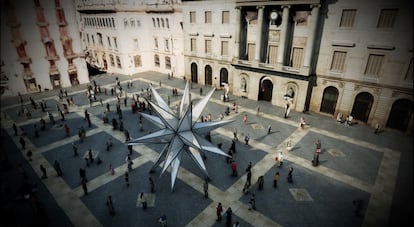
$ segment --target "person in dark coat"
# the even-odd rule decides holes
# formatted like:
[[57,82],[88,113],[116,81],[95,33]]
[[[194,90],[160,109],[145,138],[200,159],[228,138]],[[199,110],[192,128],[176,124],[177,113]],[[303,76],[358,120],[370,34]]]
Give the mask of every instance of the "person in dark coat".
[[232,211],[231,207],[229,207],[226,212],[226,225],[227,227],[231,227],[232,221]]

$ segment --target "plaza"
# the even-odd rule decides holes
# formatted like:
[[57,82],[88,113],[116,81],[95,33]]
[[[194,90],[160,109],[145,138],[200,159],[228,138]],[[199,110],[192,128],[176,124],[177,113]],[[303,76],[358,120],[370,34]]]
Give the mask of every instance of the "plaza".
[[[222,102],[223,90],[216,90],[203,112],[203,117],[211,113],[213,121],[219,121],[219,114],[236,102],[239,106],[238,113],[232,112],[223,119],[235,121],[211,132],[212,144],[223,144],[222,150],[227,153],[233,137],[233,128],[237,129],[239,138],[233,158],[238,166],[238,177],[233,177],[225,157],[207,152],[204,162],[209,175],[208,198],[204,198],[203,184],[205,177],[188,155],[184,155],[173,192],[171,191],[169,173],[160,176],[161,168],[157,168],[154,173],[148,173],[162,149],[162,145],[135,145],[132,152],[133,169],[129,174],[130,187],[125,186],[124,176],[127,166],[125,159],[128,153],[124,133],[103,122],[102,118],[108,102],[111,107],[108,119],[118,118],[114,108],[118,99],[109,92],[97,94],[98,101],[90,104],[87,98],[85,84],[67,88],[68,96],[73,98],[75,105],[70,107],[62,125],[55,105],[66,104],[66,97],[61,101],[58,96],[59,90],[29,94],[23,97],[25,104],[32,112],[31,118],[18,115],[19,106],[18,96],[2,100],[2,150],[8,152],[2,156],[11,163],[11,169],[3,173],[2,197],[6,195],[17,197],[22,180],[21,171],[25,171],[30,182],[36,184],[36,195],[44,206],[51,226],[161,226],[157,219],[165,213],[168,226],[225,226],[225,218],[220,222],[216,222],[216,205],[221,202],[225,210],[230,206],[233,212],[232,221],[244,226],[395,226],[407,219],[412,212],[412,136],[386,129],[376,135],[373,128],[360,124],[345,126],[337,122],[334,118],[317,114],[292,111],[286,120],[283,116],[285,110],[266,101],[255,101],[230,94],[229,102]],[[168,78],[166,74],[151,71],[131,76],[102,74],[90,78],[108,91],[117,84],[114,77],[118,76],[129,97],[134,94],[143,95],[150,83],[165,100],[169,99],[172,109],[179,103],[186,81],[181,78]],[[150,121],[143,120],[143,130],[140,130],[139,113],[132,113],[129,98],[126,105],[120,101],[124,126],[132,138],[138,138],[157,129]],[[36,219],[29,205],[30,199],[12,199],[3,205],[13,223],[27,225]],[[251,193],[256,197],[256,210],[248,210],[249,195],[242,191],[246,178],[245,170],[251,160],[253,164]],[[48,111],[55,115],[56,125],[51,125],[45,112],[38,109],[32,110],[28,101],[29,95],[37,102],[45,99]],[[103,162],[86,166],[83,156],[88,149],[96,150]],[[25,130],[26,149],[20,149],[19,137],[13,135],[12,122]],[[195,104],[200,98],[200,86],[206,95],[213,87],[193,84],[191,88],[191,96]],[[317,139],[322,143],[319,166],[312,166],[312,160]],[[86,169],[88,195],[84,194],[78,172],[80,167]],[[34,137],[34,124],[38,124],[41,117],[47,121],[45,131],[40,131],[40,138]],[[108,195],[112,196],[116,214],[111,217],[105,204]],[[63,177],[57,177],[52,165],[56,159],[60,162],[63,173]],[[143,192],[149,204],[147,210],[142,208],[138,198]],[[86,139],[80,143],[77,132],[80,127],[86,128]],[[280,167],[276,166],[275,158],[280,152],[284,153],[284,164]],[[354,200],[362,200],[359,216],[355,215]],[[273,177],[277,170],[280,174],[278,187],[273,189]],[[259,176],[264,176],[264,190],[259,190],[256,182]],[[286,179],[289,167],[293,167],[293,183],[288,183]],[[46,168],[48,179],[41,179],[40,163]],[[84,117],[85,109],[89,112],[92,124],[90,128]],[[104,145],[110,137],[114,146],[107,152]],[[12,215],[19,209],[27,218],[19,219]],[[149,176],[155,181],[155,192],[150,192]],[[307,121],[304,130],[298,127],[301,116]],[[73,156],[72,143],[77,144],[79,155]],[[28,149],[33,152],[32,162],[25,156]],[[243,137],[248,133],[250,137],[249,145],[244,144]],[[63,125],[70,126],[70,135],[66,136]],[[114,175],[110,174],[109,167],[110,163],[115,169]],[[172,88],[178,89],[178,96],[172,96]],[[130,78],[133,83],[132,88],[126,85]],[[249,117],[247,123],[242,122],[245,114]],[[268,124],[272,129],[271,134],[267,133]],[[289,141],[291,149],[286,148]],[[11,190],[6,192],[7,184]],[[255,110],[260,105],[260,112]]]

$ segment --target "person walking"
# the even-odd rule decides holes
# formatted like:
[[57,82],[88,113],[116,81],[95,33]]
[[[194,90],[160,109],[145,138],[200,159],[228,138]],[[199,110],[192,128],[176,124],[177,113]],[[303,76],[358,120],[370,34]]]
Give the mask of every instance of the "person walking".
[[55,171],[56,171],[58,176],[60,177],[63,176],[63,173],[61,169],[60,164],[56,159],[54,162],[54,166],[53,164]]
[[26,143],[23,137],[21,135],[19,141],[22,147],[22,149],[25,149],[26,147]]
[[113,166],[112,165],[111,163],[109,167],[110,171],[110,174],[113,175],[115,174],[115,171]]
[[271,134],[271,129],[272,131],[271,126],[269,123],[267,127],[268,129],[267,134]]
[[238,175],[237,172],[237,165],[235,161],[233,160],[231,164],[232,174],[232,176],[237,176]]
[[12,125],[14,131],[14,135],[17,136],[18,134],[18,132],[17,127],[15,123],[13,123],[13,127]]
[[81,179],[81,181],[84,180],[87,182],[86,174],[86,170],[82,168],[80,168],[79,171],[79,175]]
[[78,151],[77,153],[78,148],[74,142],[73,141],[72,146],[74,154],[74,156],[78,156]]
[[243,120],[244,124],[247,124],[248,117],[247,114],[244,114],[243,116]]
[[300,120],[299,125],[300,129],[302,129],[303,130],[306,123],[304,117],[301,117]]
[[67,124],[66,123],[64,127],[66,135],[68,138],[69,136],[70,128],[69,128]]
[[200,86],[200,91],[199,89],[200,96],[202,96],[203,90]]
[[255,195],[256,194],[252,193],[249,201],[249,210],[256,210],[255,201]]
[[231,207],[228,207],[227,211],[226,212],[226,227],[231,227],[232,221],[232,211]]
[[278,167],[279,167],[283,165],[284,157],[283,153],[281,152],[279,152],[278,157]]
[[133,148],[132,145],[128,145],[127,148],[128,146],[129,155],[132,155]]
[[378,134],[380,129],[380,127],[379,123],[376,123],[375,127],[374,134]]
[[246,134],[244,139],[245,143],[245,145],[250,145],[248,144],[250,139],[250,138],[249,134]]
[[293,182],[293,176],[292,175],[293,169],[291,166],[289,169],[287,180],[290,184],[291,183]]
[[91,149],[89,149],[88,154],[89,159],[90,163],[93,163],[94,162],[93,153]]
[[161,225],[161,227],[166,227],[167,225],[167,218],[165,214],[161,215],[158,220],[158,221]]
[[222,217],[223,208],[221,203],[219,202],[216,208],[216,213],[217,217],[216,221],[221,221]]
[[130,184],[129,181],[129,175],[127,170],[124,175],[125,183],[126,181],[126,185],[128,188]]
[[280,176],[279,172],[276,172],[275,176],[274,174],[273,183],[273,187],[276,188],[277,188],[277,183],[279,179],[279,174]]
[[203,188],[204,190],[204,197],[207,198],[208,198],[208,183],[206,179],[204,182]]
[[83,191],[84,191],[84,195],[87,195],[88,194],[87,183],[85,179],[84,178],[81,182]]
[[264,184],[264,176],[262,175],[263,176],[259,176],[257,183],[258,183],[258,188],[259,190],[263,190]]
[[106,202],[106,205],[110,214],[110,215],[114,216],[115,215],[115,211],[112,199],[112,197],[113,196],[109,195]]
[[248,183],[248,185],[251,185],[251,180],[252,174],[250,170],[248,171],[247,172],[247,176],[246,180]]
[[153,179],[150,177],[152,176],[149,177],[150,187],[151,193],[154,193],[155,189],[155,187]]
[[238,140],[237,132],[237,128],[234,128],[233,131],[233,140],[236,141]]
[[40,169],[42,172],[42,177],[40,178],[44,179],[47,179],[47,174],[46,169],[41,163],[40,165]]

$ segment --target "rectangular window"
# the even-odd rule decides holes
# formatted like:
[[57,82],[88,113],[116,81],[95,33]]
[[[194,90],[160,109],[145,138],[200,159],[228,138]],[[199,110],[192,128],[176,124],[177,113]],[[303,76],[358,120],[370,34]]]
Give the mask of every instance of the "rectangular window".
[[412,82],[413,78],[413,73],[414,69],[413,66],[414,68],[413,63],[414,65],[413,60],[414,58],[411,58],[409,66],[407,72],[405,76],[405,80],[408,80]]
[[211,54],[211,40],[205,40],[205,53],[207,54]]
[[191,38],[191,51],[194,52],[196,51],[196,39],[195,38]]
[[89,34],[86,34],[87,39],[87,43],[90,44],[90,41]]
[[278,46],[271,45],[269,46],[268,59],[268,63],[271,64],[276,64],[277,62],[277,52]]
[[380,72],[381,67],[384,57],[384,55],[372,54],[370,54],[368,59],[364,75],[378,76]]
[[190,23],[196,23],[196,12],[195,11],[191,11],[190,14]]
[[110,63],[113,68],[115,65],[114,57],[111,53],[110,58]]
[[134,49],[137,50],[139,49],[139,45],[138,40],[136,37],[134,40],[133,38]]
[[117,38],[115,37],[113,37],[113,39],[114,45],[117,50],[118,47],[117,42]]
[[92,44],[95,45],[95,42],[94,35],[91,35],[92,40]]
[[228,11],[223,11],[222,14],[222,24],[229,24],[230,20],[230,12]]
[[118,56],[116,56],[117,67],[120,68],[121,68],[121,64],[120,57]]
[[165,39],[165,51],[169,51],[169,40],[167,39]]
[[334,51],[332,61],[330,70],[339,72],[343,72],[344,70],[345,61],[347,53],[348,52],[342,51]]
[[212,12],[210,11],[206,11],[205,14],[205,23],[211,23],[212,21]]
[[140,20],[138,20],[136,21],[137,27],[141,27],[141,25]]
[[294,68],[300,68],[302,64],[303,52],[303,48],[299,48],[295,47],[293,49],[292,55],[291,66]]
[[135,57],[134,55],[134,65],[136,68],[141,67],[142,64],[141,60],[141,56],[140,55],[136,55]]
[[171,69],[171,58],[169,57],[165,57],[165,68],[167,69]]
[[357,10],[355,9],[345,9],[342,11],[342,15],[340,23],[340,27],[353,27]]
[[377,28],[392,28],[394,25],[396,18],[398,10],[399,9],[382,9],[380,15],[377,26]]
[[135,28],[135,20],[134,19],[130,19],[130,24],[131,28]]
[[224,56],[228,56],[228,41],[222,41],[221,44],[221,55]]
[[109,36],[107,36],[107,39],[108,47],[111,48],[111,40]]
[[248,61],[253,61],[255,56],[255,44],[251,43],[249,43],[248,46]]
[[155,49],[158,49],[158,39],[156,38],[154,38],[154,45]]
[[155,54],[154,59],[155,66],[159,67],[160,65],[159,57],[160,56],[156,55]]

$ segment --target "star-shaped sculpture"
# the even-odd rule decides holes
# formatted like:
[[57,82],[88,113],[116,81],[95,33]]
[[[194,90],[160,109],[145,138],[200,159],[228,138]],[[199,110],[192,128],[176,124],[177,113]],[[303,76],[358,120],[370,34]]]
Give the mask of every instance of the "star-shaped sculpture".
[[165,144],[156,162],[151,169],[151,171],[163,163],[161,175],[170,167],[171,171],[171,190],[173,190],[178,171],[183,153],[187,153],[208,178],[209,178],[203,159],[204,152],[210,152],[229,157],[226,153],[211,143],[202,136],[217,128],[229,123],[233,122],[233,120],[229,120],[205,122],[197,122],[202,112],[207,104],[215,89],[213,89],[193,107],[192,104],[189,86],[189,82],[187,81],[180,105],[178,111],[172,111],[155,89],[150,85],[151,92],[157,103],[154,103],[148,100],[147,101],[151,106],[152,110],[156,112],[158,116],[141,113],[143,117],[161,128],[160,129],[142,137],[133,140],[127,145],[146,144],[150,143],[155,144]]

